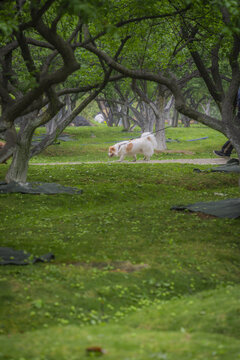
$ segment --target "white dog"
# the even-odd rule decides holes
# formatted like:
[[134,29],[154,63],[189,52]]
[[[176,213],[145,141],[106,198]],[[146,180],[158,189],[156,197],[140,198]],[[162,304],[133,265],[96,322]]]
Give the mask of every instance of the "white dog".
[[124,157],[127,156],[133,156],[135,162],[136,160],[136,155],[139,154],[143,154],[144,156],[144,160],[149,161],[154,152],[154,150],[157,146],[157,144],[156,139],[154,135],[148,132],[146,132],[142,134],[140,138],[135,139],[118,143],[113,146],[110,146],[109,149],[108,155],[111,157],[115,156],[119,156],[120,160],[118,161],[123,161]]

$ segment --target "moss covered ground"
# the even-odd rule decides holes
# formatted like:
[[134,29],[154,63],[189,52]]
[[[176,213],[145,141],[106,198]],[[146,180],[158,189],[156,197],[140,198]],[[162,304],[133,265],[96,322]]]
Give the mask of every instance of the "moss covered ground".
[[[239,259],[240,220],[221,219],[196,213],[178,212],[169,209],[174,205],[239,197],[239,174],[211,173],[194,173],[194,165],[170,164],[140,164],[108,163],[106,150],[110,143],[132,135],[115,128],[98,127],[70,128],[66,130],[75,140],[54,145],[30,162],[85,161],[83,165],[42,166],[30,165],[28,181],[56,182],[68,186],[73,186],[83,190],[83,195],[39,195],[1,194],[0,231],[1,246],[25,250],[34,255],[40,255],[50,252],[54,253],[55,259],[50,263],[40,263],[24,266],[0,266],[0,359],[17,360],[71,360],[88,358],[85,348],[92,346],[99,346],[107,351],[101,357],[115,360],[170,359],[205,360],[240,359],[240,329],[239,324],[240,308]],[[167,129],[167,137],[180,140],[168,143],[168,149],[175,153],[155,154],[154,158],[213,158],[212,150],[221,146],[225,139],[222,135],[203,127]],[[8,165],[0,165],[0,178],[3,179]],[[103,160],[104,164],[86,164],[94,160]],[[208,137],[202,141],[185,141],[202,137]],[[201,164],[200,169],[210,168]]]

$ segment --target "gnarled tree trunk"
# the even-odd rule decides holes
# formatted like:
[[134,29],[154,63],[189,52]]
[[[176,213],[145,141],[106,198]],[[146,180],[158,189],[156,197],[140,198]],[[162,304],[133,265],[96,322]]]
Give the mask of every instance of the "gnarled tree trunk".
[[30,147],[29,140],[28,138],[24,137],[24,139],[21,139],[17,144],[14,152],[12,161],[7,173],[5,179],[7,183],[14,181],[14,182],[25,183],[27,179],[28,168],[29,158]]
[[36,111],[24,119],[20,127],[20,130],[17,136],[16,140],[16,144],[13,153],[13,158],[10,166],[7,172],[5,179],[7,183],[12,182],[25,183],[27,179],[28,168],[29,164],[31,144],[34,131],[38,126],[47,122],[51,117],[50,113],[46,112],[38,117]]
[[166,143],[165,128],[165,115],[164,111],[165,103],[165,99],[164,95],[161,90],[160,88],[158,92],[157,105],[158,112],[156,115],[156,122],[155,127],[156,133],[156,137],[158,148],[156,149],[161,151],[167,149]]

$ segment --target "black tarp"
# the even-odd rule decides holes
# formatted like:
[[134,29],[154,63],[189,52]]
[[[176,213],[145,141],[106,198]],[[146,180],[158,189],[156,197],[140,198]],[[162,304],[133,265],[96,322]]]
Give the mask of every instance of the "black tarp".
[[204,202],[200,202],[188,205],[180,205],[174,206],[170,209],[173,210],[188,210],[194,212],[199,212],[218,217],[223,218],[230,218],[235,219],[239,217],[240,217],[240,198],[236,198],[234,199],[227,199],[218,201]]
[[194,141],[204,140],[208,139],[208,136],[204,137],[193,139],[189,139],[185,141],[191,141],[189,142]]
[[33,264],[39,262],[48,262],[53,259],[56,257],[51,253],[46,254],[41,256],[34,256],[22,250],[15,250],[11,248],[7,247],[0,247],[0,265],[26,265]]
[[0,194],[9,193],[13,193],[34,194],[45,194],[49,195],[60,194],[71,194],[73,195],[78,194],[82,194],[83,191],[81,189],[63,186],[59,184],[53,183],[43,183],[39,182],[31,183],[24,183],[9,182],[11,183],[0,182]]
[[231,158],[226,164],[217,166],[217,167],[212,168],[205,170],[201,170],[197,168],[196,167],[193,171],[198,173],[203,172],[207,173],[212,172],[218,172],[235,173],[240,173],[240,169],[239,160],[237,159]]
[[[68,134],[62,134],[57,137],[56,141],[63,141],[65,142],[70,141],[74,141],[77,140],[73,138]],[[42,134],[40,135],[34,135],[33,138],[32,143],[34,143],[42,141],[44,138],[45,140],[46,134]]]

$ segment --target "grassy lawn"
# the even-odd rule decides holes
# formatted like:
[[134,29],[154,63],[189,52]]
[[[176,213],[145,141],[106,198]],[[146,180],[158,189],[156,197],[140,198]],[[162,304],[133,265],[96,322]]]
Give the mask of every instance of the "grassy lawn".
[[[136,130],[134,134],[123,133],[119,128],[95,127],[69,128],[65,131],[76,140],[54,145],[30,162],[83,161],[101,160],[107,163],[95,164],[48,166],[30,166],[28,180],[54,182],[83,189],[83,195],[31,195],[15,194],[1,195],[0,232],[1,245],[21,249],[36,255],[53,252],[56,258],[50,263],[21,266],[0,266],[0,359],[17,360],[73,360],[89,358],[85,350],[88,346],[100,346],[107,351],[103,358],[116,360],[175,359],[190,360],[201,359],[205,360],[240,359],[240,293],[239,246],[240,220],[221,219],[194,213],[171,211],[173,205],[239,197],[239,174],[211,173],[198,173],[192,172],[196,165],[166,164],[140,164],[108,163],[106,150],[111,142],[140,135]],[[196,127],[167,129],[167,137],[180,142],[168,142],[168,149],[174,152],[153,155],[155,159],[188,158],[213,158],[212,149],[219,149],[225,140],[222,135],[204,127]],[[0,179],[4,178],[7,167],[3,164],[0,168]],[[206,140],[186,141],[207,136]],[[204,170],[210,166],[199,166]]]
[[[121,129],[116,127],[108,128],[104,125],[97,126],[77,128],[71,127],[67,128],[64,134],[68,134],[74,141],[65,142],[60,140],[60,145],[55,145],[51,146],[43,153],[31,160],[31,162],[44,162],[67,161],[94,161],[99,160],[108,162],[107,151],[109,146],[117,142],[139,137],[141,133],[137,127],[133,132],[122,132]],[[190,128],[179,127],[179,128],[166,128],[167,151],[154,155],[151,159],[167,159],[190,158],[214,158],[217,156],[212,153],[214,149],[220,150],[226,139],[222,134],[217,132],[202,125],[195,125]],[[206,138],[201,140],[191,141],[191,140]],[[44,132],[44,128],[39,131]]]

